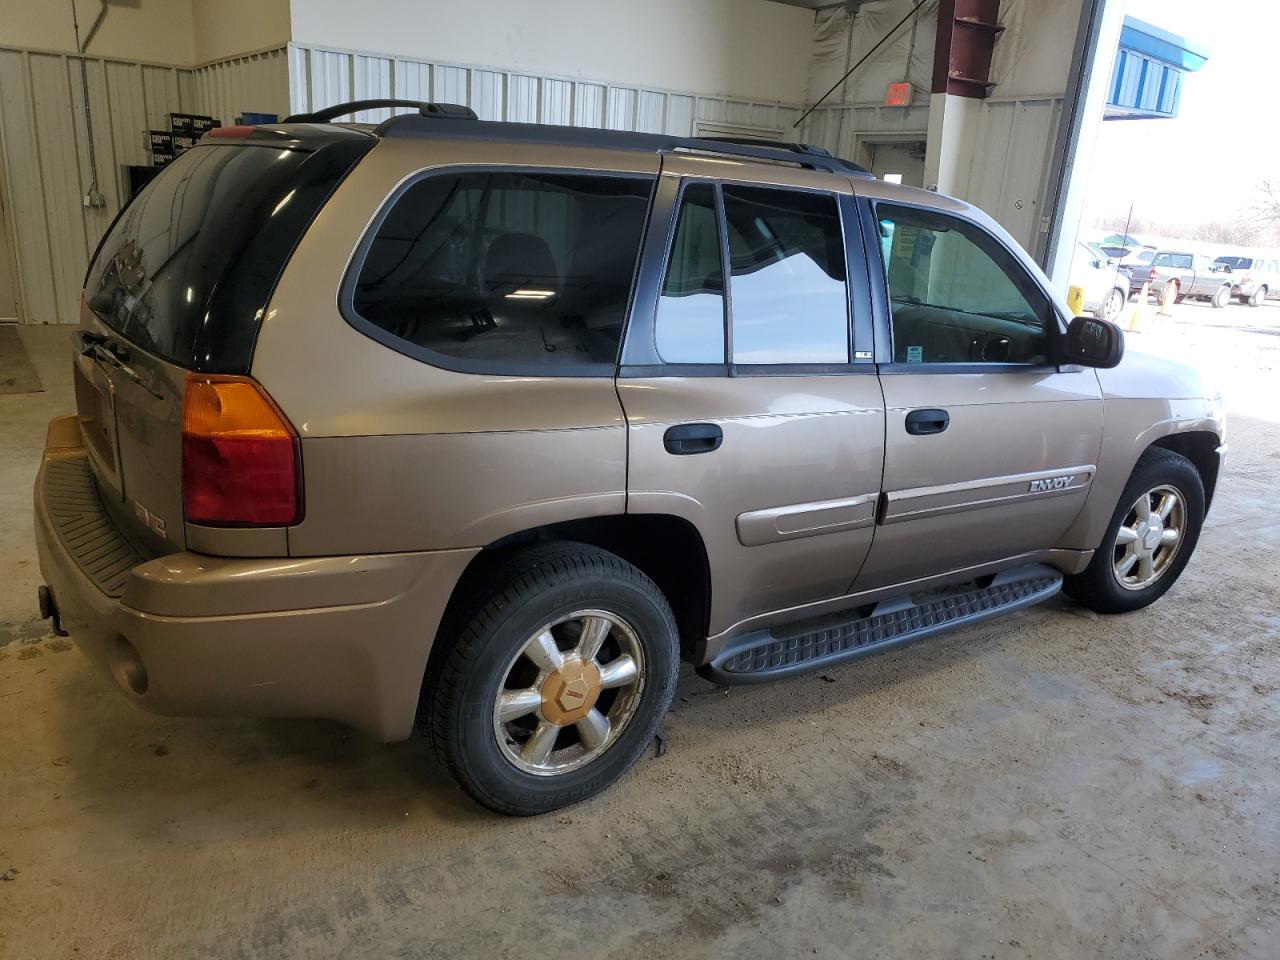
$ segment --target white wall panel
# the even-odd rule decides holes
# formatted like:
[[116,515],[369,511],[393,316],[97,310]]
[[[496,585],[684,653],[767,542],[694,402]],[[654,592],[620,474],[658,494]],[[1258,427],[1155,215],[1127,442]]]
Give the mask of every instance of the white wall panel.
[[[541,118],[540,78],[526,75],[512,74],[507,79],[507,94],[505,119],[512,122],[539,123]],[[487,71],[476,71],[476,77],[486,77]],[[477,109],[477,113],[484,119],[488,118]],[[500,110],[497,119],[501,119],[504,115]]]
[[459,67],[443,65],[436,65],[433,69],[433,101],[470,105],[469,70]]
[[671,135],[686,135],[694,130],[694,118],[696,98],[688,95],[668,94],[664,133]]
[[[392,95],[392,61],[386,58],[361,56],[352,58],[353,75],[352,80],[352,100],[386,99]],[[379,123],[391,117],[391,111],[386,108],[377,108],[358,112],[349,118],[358,122]]]
[[575,105],[572,126],[603,127],[605,123],[606,86],[592,83],[575,83]]
[[541,82],[541,122],[557,125],[574,125],[574,84],[570,81],[544,78]]
[[313,110],[354,97],[343,77],[360,77],[365,63],[374,60],[391,65],[378,76],[387,78],[389,87],[355,87],[355,96],[378,96],[457,103],[472,107],[482,119],[594,127],[692,136],[698,120],[725,123],[749,129],[787,129],[801,113],[798,105],[693,95],[687,92],[608,84],[577,78],[502,72],[476,66],[432,62],[292,44],[289,48],[290,101],[295,112]]

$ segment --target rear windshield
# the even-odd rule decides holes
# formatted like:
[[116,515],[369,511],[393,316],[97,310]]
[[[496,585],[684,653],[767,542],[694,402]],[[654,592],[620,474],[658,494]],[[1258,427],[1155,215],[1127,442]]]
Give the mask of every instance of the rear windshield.
[[1154,259],[1153,266],[1158,267],[1163,266],[1170,267],[1191,269],[1193,265],[1193,257],[1189,254],[1160,253]]
[[329,193],[354,162],[372,143],[341,141],[315,152],[242,144],[206,144],[189,150],[158,175],[122,213],[103,241],[86,278],[85,295],[91,310],[128,340],[180,366],[210,372],[247,373],[261,310],[294,246]]
[[1224,256],[1216,259],[1215,263],[1228,266],[1232,270],[1248,269],[1253,263],[1253,259],[1248,257],[1236,256]]

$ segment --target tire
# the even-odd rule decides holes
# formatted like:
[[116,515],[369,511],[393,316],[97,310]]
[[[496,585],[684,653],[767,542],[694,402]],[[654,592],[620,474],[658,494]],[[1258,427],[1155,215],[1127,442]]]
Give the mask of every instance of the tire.
[[1223,285],[1216,290],[1210,301],[1212,307],[1216,309],[1221,309],[1226,307],[1229,303],[1231,299],[1231,290],[1229,286]]
[[1127,299],[1123,290],[1115,288],[1110,291],[1107,297],[1099,307],[1096,314],[1098,318],[1113,323],[1123,310]]
[[[679,665],[679,637],[668,600],[647,575],[615,555],[589,545],[565,542],[541,545],[517,551],[489,568],[480,584],[437,642],[449,645],[433,661],[424,689],[422,721],[436,754],[458,785],[477,802],[499,813],[522,816],[545,813],[589,798],[625,775],[650,744],[673,696]],[[595,680],[582,679],[589,671],[571,649],[586,638],[588,620],[606,623]],[[499,722],[499,698],[503,691],[531,695],[537,705],[510,722]],[[607,671],[626,655],[638,664],[631,685],[601,690]],[[593,726],[588,718],[569,720],[584,707],[608,719],[607,732],[593,747],[579,731]],[[546,651],[535,638],[550,632],[566,667],[549,670]],[[554,728],[545,757],[525,751],[547,726]],[[579,670],[566,684],[564,672],[576,661]]]
[[[1151,447],[1140,457],[1111,518],[1104,540],[1083,573],[1064,578],[1064,591],[1082,605],[1099,613],[1125,613],[1146,607],[1164,594],[1175,583],[1194,551],[1204,519],[1204,489],[1198,472],[1189,460],[1173,451]],[[1124,587],[1116,568],[1133,548],[1120,544],[1121,530],[1134,515],[1135,507],[1145,495],[1149,500],[1161,490],[1172,491],[1180,500],[1181,519],[1177,521],[1180,536],[1172,553],[1164,560],[1158,547],[1153,563],[1154,579],[1144,584],[1136,571],[1131,573],[1132,583]],[[1133,568],[1139,571],[1143,568],[1138,564]]]
[[1260,307],[1264,305],[1268,292],[1267,286],[1259,286],[1248,299],[1247,302],[1250,307]]

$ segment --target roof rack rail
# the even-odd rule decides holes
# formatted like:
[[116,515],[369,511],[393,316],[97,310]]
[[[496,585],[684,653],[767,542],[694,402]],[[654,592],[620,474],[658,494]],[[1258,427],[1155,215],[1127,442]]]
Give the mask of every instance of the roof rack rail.
[[368,110],[390,108],[414,108],[418,110],[418,115],[435,119],[462,119],[475,120],[479,118],[471,108],[458,104],[417,101],[389,98],[353,101],[337,104],[312,112],[292,115],[285,118],[284,123],[326,123],[336,118]]
[[836,157],[824,148],[800,142],[729,136],[703,136],[690,139],[711,145],[710,149],[728,154],[752,157],[786,163],[792,163],[821,170],[842,174],[852,173],[867,174],[867,169],[855,162]]
[[441,116],[425,113],[395,116],[379,124],[372,132],[378,137],[395,139],[432,137],[534,143],[557,145],[625,149],[643,152],[670,153],[679,150],[790,164],[844,176],[870,174],[858,164],[834,157],[822,148],[797,143],[709,137],[680,137],[588,127],[576,127],[497,121],[484,121],[471,117],[450,116],[448,123],[440,123]]

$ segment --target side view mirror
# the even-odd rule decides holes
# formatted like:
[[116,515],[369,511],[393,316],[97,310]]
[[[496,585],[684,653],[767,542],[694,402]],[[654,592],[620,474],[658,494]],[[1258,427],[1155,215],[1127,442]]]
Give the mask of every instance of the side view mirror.
[[1076,317],[1070,321],[1063,343],[1063,361],[1098,368],[1111,368],[1120,364],[1124,351],[1124,339],[1122,330],[1113,323],[1091,317]]

